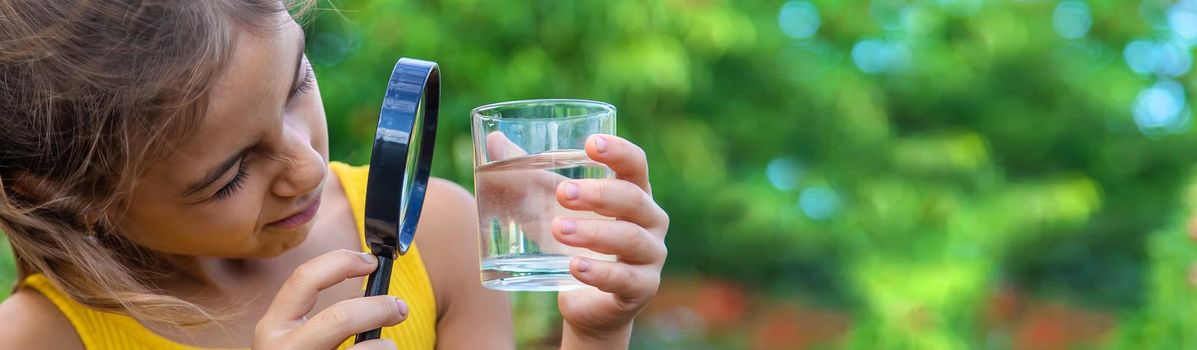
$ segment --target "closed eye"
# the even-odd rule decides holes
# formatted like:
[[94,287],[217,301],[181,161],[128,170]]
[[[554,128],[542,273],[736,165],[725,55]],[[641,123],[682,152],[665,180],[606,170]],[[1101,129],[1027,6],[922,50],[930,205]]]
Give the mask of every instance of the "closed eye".
[[304,62],[302,68],[303,79],[290,94],[287,99],[287,103],[289,104],[300,97],[311,91],[314,81],[314,73],[309,62],[304,57]]
[[248,174],[247,171],[247,162],[244,156],[239,162],[236,174],[228,183],[217,191],[212,197],[218,200],[226,199],[230,197],[243,187],[246,178]]

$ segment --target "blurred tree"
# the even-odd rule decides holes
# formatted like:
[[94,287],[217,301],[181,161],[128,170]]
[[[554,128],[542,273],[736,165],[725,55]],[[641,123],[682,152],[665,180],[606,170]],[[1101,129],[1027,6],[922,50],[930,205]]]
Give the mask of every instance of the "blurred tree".
[[1167,43],[1155,13],[1181,7],[1165,2],[822,1],[748,2],[708,1],[526,1],[336,1],[340,15],[322,15],[312,29],[311,48],[329,113],[335,159],[364,162],[382,86],[393,60],[402,55],[439,61],[446,81],[435,173],[470,186],[472,165],[467,112],[474,106],[502,100],[561,97],[605,100],[619,107],[619,134],[640,144],[649,154],[656,198],[673,216],[668,273],[675,276],[699,274],[739,281],[778,296],[801,294],[852,311],[857,319],[851,347],[961,348],[982,345],[988,337],[976,323],[981,301],[1000,283],[1012,283],[1039,295],[1126,313],[1143,305],[1143,288],[1157,288],[1145,268],[1155,266],[1145,248],[1147,234],[1178,213],[1178,191],[1190,168],[1194,140],[1185,97],[1194,84],[1190,73],[1166,74],[1167,68],[1137,69],[1127,42]]

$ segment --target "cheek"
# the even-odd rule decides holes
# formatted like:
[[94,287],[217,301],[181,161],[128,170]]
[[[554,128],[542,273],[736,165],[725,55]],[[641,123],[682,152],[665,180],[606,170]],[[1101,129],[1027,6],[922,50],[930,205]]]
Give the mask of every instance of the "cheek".
[[[126,237],[138,244],[155,251],[192,256],[235,256],[250,253],[259,248],[257,229],[262,202],[259,197],[248,195],[250,191],[246,191],[226,199],[198,205],[182,206],[163,205],[151,206],[136,206],[130,210],[126,220],[121,223],[120,228]],[[248,186],[242,190],[260,191]]]

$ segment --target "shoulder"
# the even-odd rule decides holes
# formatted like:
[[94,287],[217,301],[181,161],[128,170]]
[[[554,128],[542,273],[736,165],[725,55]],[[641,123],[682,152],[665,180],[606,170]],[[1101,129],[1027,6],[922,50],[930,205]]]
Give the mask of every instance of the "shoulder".
[[432,177],[429,181],[428,193],[437,195],[438,202],[444,202],[447,204],[455,204],[459,205],[466,204],[474,206],[474,197],[470,192],[460,185],[454,182],[440,178]]
[[474,196],[462,186],[448,180],[437,178],[430,178],[422,210],[419,229],[433,230],[432,234],[436,239],[419,240],[421,236],[417,235],[417,240],[424,252],[430,249],[449,248],[455,252],[459,242],[468,241],[473,241],[477,222],[477,211]]
[[434,178],[430,181],[416,239],[437,299],[438,315],[438,341],[447,348],[476,348],[483,345],[482,340],[487,340],[494,344],[513,343],[508,299],[504,294],[481,287],[479,272],[478,213],[473,195],[460,185],[446,180]]
[[461,278],[478,258],[476,237],[477,211],[473,195],[463,187],[450,181],[434,177],[429,182],[416,239],[437,299],[438,310],[447,310],[450,302],[453,297],[452,292],[460,290],[458,285],[465,281],[478,280]]
[[49,348],[56,349],[83,349],[84,346],[71,323],[48,298],[37,291],[29,288],[22,288],[5,300],[0,303],[0,318],[5,321],[0,323],[0,344],[15,349]]

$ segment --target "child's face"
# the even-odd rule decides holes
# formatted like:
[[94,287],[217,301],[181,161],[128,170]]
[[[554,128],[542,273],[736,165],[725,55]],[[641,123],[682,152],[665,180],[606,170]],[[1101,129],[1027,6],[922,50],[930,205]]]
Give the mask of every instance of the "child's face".
[[263,257],[277,255],[299,244],[306,237],[325,182],[327,169],[327,130],[321,99],[303,52],[303,31],[288,15],[284,26],[257,34],[242,30],[237,33],[231,60],[216,79],[206,114],[180,147],[163,161],[152,166],[134,190],[129,210],[119,224],[122,233],[142,246],[165,253],[196,256],[237,257]]

